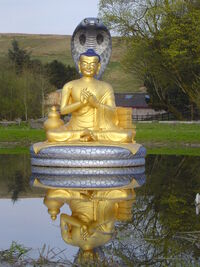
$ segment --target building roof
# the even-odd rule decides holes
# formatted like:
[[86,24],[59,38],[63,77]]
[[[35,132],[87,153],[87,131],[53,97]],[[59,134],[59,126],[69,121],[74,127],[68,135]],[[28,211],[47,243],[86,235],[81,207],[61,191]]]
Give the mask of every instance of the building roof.
[[115,98],[116,106],[128,107],[137,108],[149,108],[149,107],[145,99],[146,96],[147,98],[147,94],[145,93],[115,93]]

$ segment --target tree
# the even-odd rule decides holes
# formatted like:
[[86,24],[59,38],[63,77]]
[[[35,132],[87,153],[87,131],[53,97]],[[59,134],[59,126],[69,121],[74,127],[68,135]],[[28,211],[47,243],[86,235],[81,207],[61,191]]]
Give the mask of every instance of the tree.
[[36,59],[31,59],[30,54],[25,50],[21,48],[16,40],[13,40],[12,45],[12,49],[8,49],[8,58],[12,64],[1,69],[0,76],[0,119],[4,119],[11,120],[20,118],[26,121],[31,118],[45,117],[44,105],[45,95],[52,91],[56,91],[56,87],[60,88],[67,82],[77,77],[75,68],[70,66],[66,66],[62,63],[56,60],[44,66],[40,60]]
[[46,64],[45,69],[46,67],[46,72],[49,78],[49,82],[53,85],[59,89],[62,88],[65,83],[72,80],[77,78],[78,76],[78,75],[75,68],[68,65],[67,67],[61,62],[55,60],[50,63]]
[[12,49],[9,49],[8,52],[8,56],[11,62],[14,63],[15,69],[18,74],[21,74],[23,70],[24,67],[29,65],[30,63],[30,52],[29,54],[26,50],[19,48],[19,44],[18,44],[17,40],[13,40],[12,43]]
[[0,95],[2,96],[0,99],[0,119],[5,119],[12,120],[18,118],[20,118],[27,121],[28,119],[33,118],[44,117],[44,102],[45,94],[46,94],[56,89],[51,85],[45,72],[44,67],[40,60],[36,59],[32,60],[29,53],[19,47],[18,41],[13,40],[12,45],[12,49],[8,49],[8,57],[12,64],[13,65],[2,68],[0,75]]
[[44,117],[44,95],[50,92],[55,90],[56,88],[50,84],[47,78],[42,74],[32,72],[26,69],[20,76],[12,70],[5,70],[0,72],[0,96],[1,94],[0,103],[0,119],[13,120],[19,118],[26,120],[33,118]]
[[[175,114],[177,118],[182,119],[182,109],[188,109],[190,103],[200,107],[200,45],[199,39],[200,33],[200,8],[199,1],[169,0],[144,0],[140,1],[126,0],[100,0],[100,14],[112,29],[117,30],[125,39],[127,46],[127,51],[122,62],[125,68],[129,71],[143,79],[151,96],[153,101],[153,105],[159,105]],[[174,99],[175,95],[178,100],[179,104]]]

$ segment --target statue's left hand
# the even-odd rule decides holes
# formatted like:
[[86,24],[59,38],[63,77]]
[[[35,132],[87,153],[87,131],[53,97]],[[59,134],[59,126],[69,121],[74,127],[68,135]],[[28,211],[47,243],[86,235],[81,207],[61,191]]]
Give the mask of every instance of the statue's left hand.
[[97,99],[94,95],[92,95],[88,98],[90,99],[88,100],[90,105],[95,108],[98,108],[99,104],[98,100]]

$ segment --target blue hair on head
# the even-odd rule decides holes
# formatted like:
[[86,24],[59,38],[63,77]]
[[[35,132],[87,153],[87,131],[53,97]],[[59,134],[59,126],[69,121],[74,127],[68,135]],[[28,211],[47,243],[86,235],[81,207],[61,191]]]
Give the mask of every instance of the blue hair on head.
[[99,63],[101,60],[101,59],[99,55],[92,49],[89,49],[85,52],[80,54],[80,58],[83,54],[83,56],[91,56],[89,57],[95,56],[99,58]]

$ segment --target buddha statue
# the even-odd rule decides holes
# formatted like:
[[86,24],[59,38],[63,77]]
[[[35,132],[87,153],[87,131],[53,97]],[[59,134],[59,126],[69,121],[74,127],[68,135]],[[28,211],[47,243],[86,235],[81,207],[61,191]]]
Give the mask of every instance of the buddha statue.
[[[48,142],[61,142],[80,141],[87,142],[96,141],[105,142],[103,141],[126,143],[132,143],[135,135],[135,131],[132,126],[132,121],[130,127],[126,129],[120,127],[119,118],[116,107],[113,89],[108,83],[95,79],[101,67],[100,56],[92,49],[88,49],[86,52],[81,54],[79,60],[79,72],[83,76],[79,79],[71,81],[64,85],[61,98],[60,113],[63,115],[71,114],[71,120],[65,125],[61,124],[57,114],[54,117],[52,124],[57,126],[57,128],[51,126],[51,119],[46,123],[47,127],[45,127]],[[56,125],[55,118],[59,121]]]
[[[114,93],[111,85],[99,79],[105,68],[109,60],[111,52],[111,38],[110,34],[104,25],[93,19],[85,19],[80,29],[76,29],[73,35],[71,45],[73,58],[81,77],[65,84],[62,90],[58,90],[53,93],[51,101],[45,103],[53,106],[44,125],[46,133],[46,141],[33,144],[30,149],[31,157],[31,162],[34,174],[55,176],[59,181],[61,174],[66,175],[66,179],[62,178],[66,187],[82,188],[84,183],[85,188],[104,187],[105,183],[109,187],[111,184],[117,186],[127,185],[129,178],[120,178],[123,173],[129,173],[134,174],[134,166],[144,166],[146,151],[144,147],[134,141],[135,133],[135,128],[132,123],[132,108],[122,107],[116,107]],[[69,178],[70,174],[77,173],[76,167],[83,168],[83,182],[81,178],[75,177]],[[96,181],[97,172],[93,168],[102,168],[100,174],[105,171],[104,176],[99,181]],[[72,115],[66,125],[59,115]],[[110,174],[117,173],[117,178],[110,177],[106,179],[108,173]],[[114,167],[119,169],[106,171],[102,167],[106,168]],[[100,32],[104,42],[97,42]],[[84,35],[86,39],[85,45],[80,41]],[[123,167],[133,167],[131,170],[121,169]],[[86,27],[85,21],[91,21]],[[94,42],[91,42],[90,36]]]
[[95,248],[99,247],[110,241],[113,235],[116,221],[129,221],[132,217],[132,206],[135,199],[135,193],[134,189],[93,190],[81,190],[59,189],[48,189],[45,196],[44,203],[47,207],[53,221],[60,211],[59,208],[66,203],[68,204],[73,214],[69,215],[63,212],[60,217],[60,224],[62,237],[65,242],[74,246],[80,247],[85,254],[93,254]]

